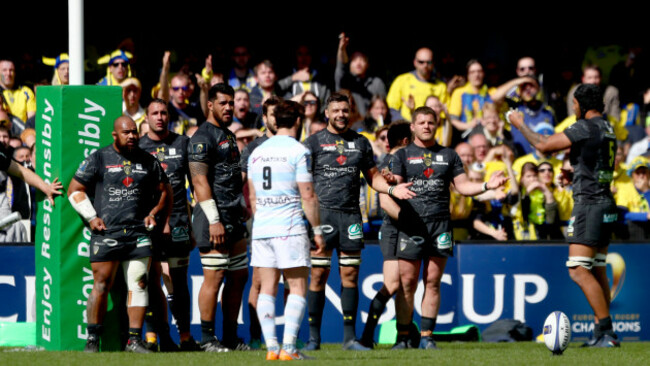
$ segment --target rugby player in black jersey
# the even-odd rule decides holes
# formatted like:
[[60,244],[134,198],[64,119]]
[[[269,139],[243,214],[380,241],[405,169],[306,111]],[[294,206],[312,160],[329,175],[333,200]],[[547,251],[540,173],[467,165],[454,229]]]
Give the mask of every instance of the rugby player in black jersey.
[[[167,103],[161,99],[154,99],[147,107],[145,121],[149,127],[146,134],[139,141],[139,147],[154,156],[160,163],[168,178],[173,191],[173,210],[167,221],[158,221],[157,230],[153,232],[153,254],[149,282],[149,307],[146,318],[147,330],[147,346],[151,349],[163,351],[174,351],[179,349],[170,338],[166,301],[175,319],[180,338],[180,350],[185,351],[199,350],[197,344],[192,337],[190,331],[190,307],[191,301],[188,286],[187,273],[190,253],[193,247],[193,239],[191,235],[189,205],[187,199],[186,181],[189,177],[187,150],[189,137],[169,131],[169,116]],[[161,287],[161,273],[168,293],[166,300]]]
[[397,222],[398,235],[397,252],[399,270],[406,306],[404,310],[397,313],[397,323],[398,337],[394,349],[413,347],[409,342],[409,330],[414,308],[414,297],[417,286],[421,266],[423,265],[424,296],[422,301],[421,336],[419,348],[428,349],[437,349],[432,336],[440,304],[440,283],[448,257],[453,255],[453,241],[450,217],[450,184],[453,183],[457,191],[466,196],[473,196],[501,186],[507,181],[502,172],[495,173],[487,183],[471,182],[466,175],[462,162],[454,150],[438,145],[434,137],[440,122],[434,110],[428,107],[421,107],[414,110],[411,130],[415,136],[413,142],[396,152],[391,171],[396,182],[410,182],[410,187],[417,195],[408,201],[398,200],[399,208],[387,211]]
[[580,287],[594,312],[595,318],[594,336],[583,346],[602,347],[619,347],[620,344],[613,330],[610,309],[611,295],[606,270],[606,259],[612,230],[617,218],[616,206],[610,187],[613,176],[615,157],[617,149],[616,136],[611,125],[603,116],[604,105],[602,91],[597,85],[583,84],[576,89],[573,100],[573,108],[578,121],[563,132],[548,136],[538,134],[531,130],[523,121],[523,114],[516,112],[508,112],[508,120],[518,129],[535,148],[545,153],[558,151],[570,148],[570,163],[574,170],[573,186],[574,208],[567,229],[567,240],[569,244],[569,255],[566,263],[571,279]]
[[[201,348],[207,352],[222,352],[230,350],[245,350],[250,349],[237,335],[237,320],[244,288],[248,277],[248,263],[246,241],[247,233],[244,223],[247,218],[243,200],[240,158],[235,136],[227,127],[232,123],[234,106],[234,90],[228,85],[221,83],[213,85],[208,93],[208,104],[209,112],[207,121],[201,125],[192,137],[189,146],[189,167],[195,195],[198,205],[194,208],[193,227],[203,266],[204,281],[199,292],[199,308],[201,315]],[[220,285],[225,280],[222,296],[223,326],[223,345],[215,336],[215,312]]]
[[103,320],[107,308],[108,296],[117,271],[121,263],[128,290],[127,311],[129,319],[129,336],[126,351],[140,353],[149,353],[142,341],[142,328],[148,299],[147,292],[147,274],[152,254],[150,232],[156,225],[156,216],[164,222],[172,209],[172,194],[168,179],[158,161],[138,147],[138,134],[136,124],[130,117],[123,116],[116,119],[113,128],[113,144],[96,151],[86,158],[78,168],[68,190],[69,201],[82,218],[88,223],[92,232],[90,240],[90,259],[93,276],[93,288],[87,302],[88,336],[85,351],[98,352]]
[[347,96],[335,92],[327,99],[326,115],[328,122],[327,128],[309,137],[304,143],[312,154],[312,168],[315,189],[320,201],[321,226],[327,245],[324,255],[312,255],[311,279],[308,294],[310,338],[305,350],[320,350],[320,330],[325,298],[325,288],[329,274],[332,253],[335,248],[339,256],[339,267],[342,285],[341,294],[341,303],[344,327],[343,348],[347,350],[369,350],[356,340],[355,327],[359,296],[358,291],[358,277],[361,260],[361,251],[364,247],[361,215],[359,206],[360,178],[361,172],[372,188],[381,193],[387,193],[401,199],[408,199],[416,195],[409,188],[410,184],[401,184],[390,186],[376,167],[370,142],[363,136],[349,129],[350,104]]

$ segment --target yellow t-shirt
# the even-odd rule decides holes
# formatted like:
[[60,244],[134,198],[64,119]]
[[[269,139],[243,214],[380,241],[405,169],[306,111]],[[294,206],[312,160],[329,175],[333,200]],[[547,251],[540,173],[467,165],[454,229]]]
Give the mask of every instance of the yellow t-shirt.
[[404,102],[408,100],[410,94],[413,96],[415,103],[415,108],[423,106],[427,98],[432,95],[438,97],[441,103],[447,104],[449,100],[446,84],[440,80],[426,81],[420,80],[415,74],[415,72],[410,72],[398,76],[392,83],[386,98],[389,108],[400,111],[403,118],[409,121],[411,120],[411,112]]
[[619,188],[616,195],[616,205],[627,208],[629,212],[646,212],[644,213],[650,212],[650,207],[648,202],[645,198],[643,194],[639,193],[632,183],[622,184]]
[[36,102],[34,92],[28,87],[22,86],[12,90],[6,89],[2,91],[2,92],[10,113],[19,118],[24,122],[27,120],[29,112],[36,112]]

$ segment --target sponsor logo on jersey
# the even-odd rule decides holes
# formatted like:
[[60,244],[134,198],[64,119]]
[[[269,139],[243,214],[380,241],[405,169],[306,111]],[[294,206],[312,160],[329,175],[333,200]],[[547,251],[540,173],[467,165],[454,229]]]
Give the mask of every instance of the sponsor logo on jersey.
[[426,168],[423,172],[424,176],[428,179],[433,175],[434,171],[432,168]]
[[146,236],[140,236],[137,238],[137,242],[136,247],[151,247],[152,243],[150,237]]
[[340,165],[344,165],[347,160],[347,157],[343,155],[340,155],[336,160]]
[[423,237],[419,236],[412,236],[411,235],[410,240],[414,245],[419,245],[417,246],[424,244],[425,240]]
[[80,163],[80,164],[77,171],[80,173],[86,172],[85,171],[88,165],[88,162],[85,160]]
[[127,177],[123,179],[122,182],[125,187],[129,187],[134,182],[133,178],[129,177]]
[[322,228],[323,233],[328,234],[333,232],[334,230],[333,226],[329,225],[321,225],[321,230]]
[[202,154],[206,152],[207,152],[207,145],[204,143],[193,143],[192,146],[192,153],[195,154]]
[[357,223],[358,224],[353,224],[348,227],[348,235],[349,239],[361,239],[363,238],[363,234],[362,230],[361,225]]
[[118,245],[118,244],[117,240],[109,238],[106,238],[102,240],[103,244],[104,244],[110,247],[114,247],[114,246]]
[[618,217],[617,213],[614,213],[610,214],[604,214],[603,217],[603,223],[611,223],[616,222]]
[[432,154],[430,153],[428,154],[423,154],[423,162],[426,167],[430,166],[432,162],[432,158],[431,160]]
[[438,249],[449,249],[451,248],[453,244],[451,239],[451,235],[448,231],[439,235],[436,240]]

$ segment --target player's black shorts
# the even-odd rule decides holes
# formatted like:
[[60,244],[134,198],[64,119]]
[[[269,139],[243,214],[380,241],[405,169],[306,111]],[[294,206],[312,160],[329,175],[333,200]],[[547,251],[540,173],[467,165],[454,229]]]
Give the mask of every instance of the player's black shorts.
[[171,227],[171,235],[162,235],[162,233],[158,232],[152,236],[153,246],[153,260],[165,262],[170,258],[183,258],[188,257],[192,249],[192,246],[190,238],[191,233],[188,227],[178,226],[176,227]]
[[[361,212],[349,212],[325,209],[326,208],[320,208],[320,220],[327,249],[335,249],[340,252],[352,252],[361,251],[364,247]],[[312,244],[312,249],[316,249],[314,245]]]
[[401,259],[416,260],[432,257],[448,257],[453,256],[453,249],[454,243],[451,222],[448,217],[440,218],[427,218],[427,220],[417,217],[412,217],[408,220],[404,220],[400,216],[400,221],[397,248],[397,257]]
[[[219,209],[220,221],[224,226],[226,233],[225,248],[230,249],[238,242],[248,236],[247,230],[242,220],[243,213],[241,208],[233,208],[231,209]],[[209,224],[205,215],[200,206],[196,205],[193,212],[192,226],[199,251],[205,253],[215,249],[215,244],[210,243]]]
[[587,245],[597,247],[604,247],[609,245],[611,234],[617,219],[617,213],[615,201],[609,202],[600,202],[591,204],[575,203],[567,228],[567,242]]
[[379,242],[384,261],[389,260],[398,260],[397,253],[398,233],[399,233],[398,229],[389,221],[383,220],[379,233]]
[[150,237],[145,234],[133,234],[124,236],[107,234],[96,234],[92,233],[90,241],[90,262],[124,261],[149,257],[152,257],[152,242]]

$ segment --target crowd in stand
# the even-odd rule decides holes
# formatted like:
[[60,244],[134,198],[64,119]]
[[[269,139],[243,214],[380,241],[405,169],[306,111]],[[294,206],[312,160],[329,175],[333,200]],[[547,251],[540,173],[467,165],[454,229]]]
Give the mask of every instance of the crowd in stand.
[[[302,139],[324,128],[323,103],[332,92],[343,92],[352,98],[351,128],[367,137],[371,142],[378,163],[391,148],[388,137],[389,127],[399,121],[410,121],[413,110],[426,105],[433,109],[442,123],[435,137],[439,144],[454,148],[463,161],[469,178],[474,181],[486,181],[498,170],[510,176],[509,184],[492,197],[471,198],[462,196],[451,187],[451,208],[455,240],[520,240],[563,239],[572,211],[572,170],[566,151],[548,156],[535,150],[517,129],[510,128],[503,114],[510,109],[523,111],[526,124],[538,133],[547,135],[564,130],[576,121],[573,109],[573,93],[579,83],[599,85],[604,92],[605,114],[613,126],[618,139],[612,192],[620,211],[615,239],[643,240],[650,238],[650,119],[648,115],[650,100],[650,80],[638,62],[642,49],[590,50],[584,57],[581,77],[566,83],[566,91],[545,86],[548,76],[538,69],[534,58],[523,55],[517,60],[513,79],[492,86],[485,74],[490,65],[469,59],[463,75],[444,76],[436,71],[433,51],[425,47],[417,49],[413,57],[413,67],[391,80],[382,79],[366,54],[351,50],[349,37],[341,33],[337,49],[331,52],[334,73],[319,71],[307,46],[296,48],[293,73],[279,75],[271,58],[253,58],[247,46],[236,46],[231,51],[231,66],[222,70],[214,68],[212,56],[207,55],[203,69],[192,70],[187,64],[172,71],[171,52],[165,52],[160,63],[160,77],[156,85],[143,85],[134,66],[134,53],[124,49],[118,49],[97,60],[97,64],[106,66],[106,75],[95,84],[123,87],[123,112],[135,121],[143,135],[146,131],[144,104],[153,97],[168,101],[171,131],[190,136],[207,117],[207,90],[214,84],[225,81],[236,90],[234,121],[229,127],[236,135],[240,150],[253,140],[263,135],[265,127],[261,116],[263,102],[273,95],[294,100],[306,107]],[[39,85],[65,85],[69,83],[69,61],[66,53],[53,58],[43,57],[41,63],[54,69],[51,82],[29,81],[18,84],[20,65],[12,60],[0,58],[0,143],[12,151],[14,160],[31,169],[35,166],[36,91]],[[34,225],[34,189],[0,171],[0,219],[16,210]],[[381,210],[376,192],[364,185],[360,192],[365,234],[371,239],[381,225]],[[29,229],[17,223],[0,229],[0,242],[28,242]],[[137,55],[139,59],[155,58],[151,55]]]

